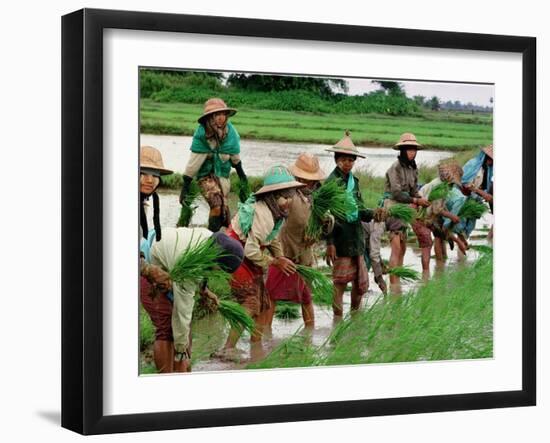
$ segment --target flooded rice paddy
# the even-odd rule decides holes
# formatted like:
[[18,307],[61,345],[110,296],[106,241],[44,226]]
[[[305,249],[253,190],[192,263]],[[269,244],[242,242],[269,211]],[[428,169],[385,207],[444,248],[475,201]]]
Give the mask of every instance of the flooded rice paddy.
[[[229,360],[212,357],[213,352],[223,347],[229,329],[218,315],[206,317],[193,323],[193,372],[237,370],[244,368],[249,363],[260,360],[284,340],[296,334],[308,334],[308,338],[314,346],[320,346],[326,341],[335,326],[334,316],[330,307],[315,305],[315,328],[311,331],[304,331],[301,311],[299,318],[286,320],[274,317],[271,332],[265,333],[261,343],[251,346],[249,337],[245,335],[238,341],[236,358]],[[318,156],[322,167],[328,174],[334,167],[333,154],[324,150],[328,145],[241,140],[241,157],[247,176],[261,176],[268,167],[276,163],[291,164],[300,152],[310,152]],[[154,146],[162,152],[165,167],[181,173],[184,169],[188,158],[191,137],[177,136],[141,135],[140,143]],[[396,158],[396,152],[390,148],[360,148],[360,152],[366,155],[367,159],[358,159],[356,166],[358,170],[367,170],[375,176],[382,176]],[[163,190],[159,192],[161,208],[161,226],[176,226],[180,210],[177,191]],[[470,244],[486,244],[487,231],[493,222],[493,216],[489,214],[479,221],[476,229],[472,234]],[[453,155],[447,151],[420,151],[417,160],[420,165],[433,166],[443,159]],[[420,250],[416,246],[416,242],[409,242],[404,264],[421,272]],[[448,250],[448,259],[445,266],[463,266],[476,260],[479,256],[476,251],[470,250],[465,260],[459,259],[456,246],[453,251]],[[205,201],[200,197],[195,201],[198,206],[190,225],[201,226],[207,225],[208,207]],[[369,273],[369,289],[363,300],[363,304],[373,304],[382,294],[375,282],[372,273]],[[349,291],[344,294],[344,314],[350,311],[350,296]],[[142,362],[151,361],[151,348],[142,353]],[[391,249],[384,245],[381,252],[384,259],[389,259]],[[403,293],[414,288],[414,284],[403,284]],[[431,259],[431,275],[437,272],[435,260]]]

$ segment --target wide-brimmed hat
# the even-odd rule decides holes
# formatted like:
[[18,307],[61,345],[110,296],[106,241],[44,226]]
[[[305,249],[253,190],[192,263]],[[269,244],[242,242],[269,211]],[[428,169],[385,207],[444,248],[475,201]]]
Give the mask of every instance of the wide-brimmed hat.
[[485,147],[482,147],[481,150],[492,159],[493,159],[493,146],[492,144]]
[[288,169],[282,165],[276,165],[269,168],[266,173],[264,178],[263,185],[255,194],[256,195],[262,194],[279,190],[302,187],[306,185],[296,181]]
[[316,181],[323,180],[326,176],[325,172],[320,168],[319,161],[317,157],[310,153],[301,153],[293,165],[289,166],[290,172],[296,177],[301,178],[307,180],[312,180]]
[[454,159],[446,159],[448,160],[443,160],[439,163],[438,168],[439,177],[443,181],[456,184],[460,186],[463,173],[463,170],[459,163]]
[[399,140],[393,147],[394,150],[399,150],[406,147],[414,148],[418,150],[420,150],[424,149],[422,145],[418,143],[414,134],[412,133],[404,133],[400,136]]
[[210,98],[205,102],[204,107],[204,111],[202,115],[198,118],[198,122],[202,123],[204,118],[211,114],[218,112],[227,112],[228,116],[232,116],[237,113],[237,109],[227,107],[226,103],[220,98]]
[[363,158],[365,158],[365,155],[359,153],[358,149],[354,144],[351,138],[349,130],[346,130],[343,138],[337,143],[333,147],[324,149],[327,151],[345,154]]
[[140,146],[140,168],[146,169],[152,172],[156,172],[160,175],[168,175],[173,173],[173,171],[169,170],[164,167],[162,156],[159,150],[151,146]]

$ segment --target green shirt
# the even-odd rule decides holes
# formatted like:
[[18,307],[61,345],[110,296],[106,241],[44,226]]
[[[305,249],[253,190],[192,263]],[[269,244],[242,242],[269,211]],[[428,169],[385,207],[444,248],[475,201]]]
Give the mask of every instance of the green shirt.
[[[359,208],[359,216],[356,221],[350,222],[337,219],[333,232],[327,238],[327,245],[335,244],[336,248],[336,254],[340,257],[351,257],[363,255],[365,247],[365,237],[361,221],[370,221],[372,218],[372,211],[365,208],[361,195],[359,187],[359,180],[354,175],[355,186],[353,190],[353,196]],[[336,180],[340,181],[341,185],[346,188],[348,178],[337,166],[327,179],[327,181]]]

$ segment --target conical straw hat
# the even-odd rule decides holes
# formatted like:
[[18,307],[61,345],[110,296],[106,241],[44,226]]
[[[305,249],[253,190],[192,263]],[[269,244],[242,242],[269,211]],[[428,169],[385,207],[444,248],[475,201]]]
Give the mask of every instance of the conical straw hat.
[[331,148],[326,148],[326,151],[335,152],[344,154],[351,155],[358,157],[365,158],[365,155],[359,153],[351,138],[349,130],[346,130],[343,138]]
[[318,158],[310,153],[302,153],[297,159],[295,163],[289,167],[290,172],[296,177],[308,180],[313,180],[317,181],[326,178],[326,174],[324,172],[320,167]]
[[418,143],[414,134],[412,133],[403,133],[400,137],[398,142],[394,145],[393,149],[395,150],[399,150],[402,148],[406,147],[417,148],[415,149],[420,150],[424,149],[422,145]]
[[492,144],[482,148],[480,149],[486,154],[492,159],[493,159],[493,146]]
[[296,188],[305,186],[304,184],[296,181],[288,169],[282,165],[276,165],[269,168],[266,173],[264,178],[263,185],[255,194],[256,195],[279,190],[292,188]]
[[159,150],[151,146],[140,146],[140,168],[150,169],[153,172],[158,172],[159,175],[168,175],[173,173],[173,171],[169,170],[164,167],[162,156]]
[[204,107],[204,111],[202,115],[198,118],[198,122],[202,123],[203,119],[209,115],[218,112],[227,112],[228,116],[232,116],[237,113],[237,109],[227,107],[226,103],[220,98],[210,98],[205,102]]

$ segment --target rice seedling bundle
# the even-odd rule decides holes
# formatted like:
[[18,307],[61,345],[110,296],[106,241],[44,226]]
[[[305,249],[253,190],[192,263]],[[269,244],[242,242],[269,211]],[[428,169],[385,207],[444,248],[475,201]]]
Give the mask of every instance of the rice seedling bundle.
[[295,303],[287,302],[283,302],[279,301],[276,306],[275,317],[286,320],[295,319],[300,317],[300,312],[299,305]]
[[443,182],[433,187],[427,199],[431,202],[441,199],[446,199],[448,196],[451,190],[451,186],[448,182]]
[[239,197],[239,199],[242,203],[246,202],[252,193],[252,191],[250,185],[248,181],[239,180],[237,183],[237,193]]
[[488,209],[486,205],[475,200],[470,198],[467,198],[462,207],[458,213],[458,217],[463,218],[478,219],[486,213]]
[[302,265],[297,264],[296,267],[298,274],[302,277],[306,284],[311,290],[313,294],[313,298],[316,303],[326,305],[332,305],[333,299],[333,287],[331,279],[321,271]]
[[398,266],[388,270],[388,274],[396,276],[405,281],[412,282],[417,281],[421,278],[421,274],[417,271],[407,266]]
[[256,330],[254,321],[242,306],[236,302],[228,300],[220,300],[218,308],[218,311],[231,327],[237,329],[243,329],[247,331],[252,335]]
[[408,205],[404,204],[396,204],[390,207],[388,211],[390,217],[397,218],[401,220],[406,223],[411,223],[414,219],[416,215],[416,211]]
[[194,241],[192,238],[188,245],[179,256],[174,266],[170,272],[170,276],[173,282],[182,285],[189,283],[199,284],[205,279],[223,279],[228,280],[231,275],[219,269],[214,269],[213,265],[218,259],[226,254],[214,241],[211,237],[207,239]]
[[337,181],[333,180],[325,183],[312,193],[312,198],[311,213],[306,230],[306,235],[311,238],[317,239],[321,236],[322,228],[322,221],[328,210],[336,218],[342,220],[346,220],[347,215],[356,209],[354,201],[351,200],[346,192],[344,187],[340,186]]
[[196,182],[192,180],[188,193],[185,197],[181,207],[180,214],[177,224],[178,227],[187,227],[189,224],[197,206],[193,204],[195,200],[198,196],[200,194],[200,190]]

